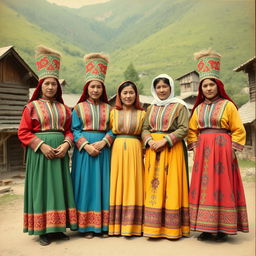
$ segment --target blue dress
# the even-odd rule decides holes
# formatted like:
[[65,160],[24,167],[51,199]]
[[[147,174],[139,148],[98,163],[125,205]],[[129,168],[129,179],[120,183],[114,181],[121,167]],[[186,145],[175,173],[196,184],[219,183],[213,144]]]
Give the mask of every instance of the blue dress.
[[[113,140],[113,133],[108,129],[109,125],[109,118],[110,106],[105,103],[95,104],[89,100],[86,101],[78,104],[74,109],[72,116],[72,129],[76,146],[74,150],[72,161],[72,177],[74,193],[78,216],[78,228],[79,232],[91,232],[100,233],[103,231],[108,231],[109,217],[109,197],[110,189],[109,185],[110,175],[110,147]],[[103,148],[98,156],[90,156],[84,148],[87,143],[93,143],[104,139],[108,144]]]

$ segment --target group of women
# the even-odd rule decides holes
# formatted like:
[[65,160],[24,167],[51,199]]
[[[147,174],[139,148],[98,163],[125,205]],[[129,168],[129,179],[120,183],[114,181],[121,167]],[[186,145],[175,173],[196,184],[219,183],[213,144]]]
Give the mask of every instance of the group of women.
[[[100,53],[85,55],[85,85],[80,99],[72,112],[63,102],[61,89],[58,79],[60,64],[60,54],[53,50],[39,45],[36,54],[36,64],[39,75],[39,83],[31,99],[24,109],[18,133],[19,138],[26,148],[26,175],[24,199],[24,231],[32,235],[39,235],[40,245],[47,245],[54,239],[69,240],[68,236],[63,233],[68,228],[79,231],[82,236],[92,239],[95,234],[99,234],[103,237],[114,236],[144,236],[152,238],[163,237],[173,239],[189,236],[191,230],[202,232],[198,238],[200,240],[214,239],[224,241],[228,234],[235,234],[239,231],[248,232],[248,225],[245,198],[235,151],[241,151],[245,142],[245,131],[240,119],[235,103],[229,98],[219,77],[220,55],[209,50],[197,54],[200,81],[198,96],[190,118],[186,102],[174,97],[174,82],[168,75],[162,74],[153,79],[151,89],[154,100],[146,113],[141,106],[136,85],[131,81],[125,81],[118,86],[114,109],[109,106],[104,81],[108,64],[108,58]],[[189,190],[187,148],[194,151],[194,162],[191,182]],[[68,149],[74,144],[71,175],[69,165]],[[187,147],[184,140],[187,136]]]

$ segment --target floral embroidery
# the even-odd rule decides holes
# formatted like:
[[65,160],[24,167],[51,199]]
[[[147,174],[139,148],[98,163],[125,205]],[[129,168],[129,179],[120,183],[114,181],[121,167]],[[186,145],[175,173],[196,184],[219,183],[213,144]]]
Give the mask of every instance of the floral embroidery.
[[206,146],[203,151],[203,155],[206,159],[210,154],[211,152],[211,150],[209,146]]
[[99,68],[100,66],[100,71],[104,74],[106,74],[107,66],[102,63],[98,63]]
[[220,202],[221,202],[224,196],[224,194],[220,191],[222,190],[216,190],[214,193],[214,197],[215,201]]
[[216,173],[219,174],[223,173],[224,171],[224,166],[223,165],[220,161],[216,163],[214,167]]
[[208,176],[204,175],[201,177],[201,181],[202,185],[207,185],[208,183]]
[[158,179],[159,178],[154,178],[151,182],[152,187],[156,190],[160,183]]
[[49,62],[47,58],[47,56],[43,57],[45,58],[39,59],[41,60],[36,62],[37,69],[38,71],[47,66]]
[[55,64],[55,68],[59,70],[60,66],[60,61],[56,59],[53,59],[53,63]]
[[91,62],[87,64],[86,67],[86,72],[89,72],[94,68],[94,64]]
[[221,145],[219,146],[224,146],[225,145],[227,141],[225,137],[221,135],[218,135],[215,139],[216,144]]

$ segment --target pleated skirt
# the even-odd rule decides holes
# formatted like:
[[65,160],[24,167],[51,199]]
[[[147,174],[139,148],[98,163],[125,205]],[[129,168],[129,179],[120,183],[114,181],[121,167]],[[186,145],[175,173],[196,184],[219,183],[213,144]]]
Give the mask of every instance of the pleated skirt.
[[110,190],[110,212],[109,235],[116,235],[131,236],[135,235],[140,236],[142,233],[143,211],[143,206],[144,200],[143,189],[144,171],[142,155],[142,144],[136,137],[128,136],[117,136],[112,147],[111,167]]
[[237,231],[248,232],[248,221],[244,191],[237,159],[232,159],[232,144],[230,135],[226,133],[209,133],[205,134],[200,134],[192,172],[192,177],[190,189],[190,214],[191,230],[214,233],[221,232],[228,234],[236,234]]
[[[144,227],[143,231],[145,236],[154,238],[159,237],[163,237],[171,239],[176,239],[184,236],[188,236],[190,231],[189,222],[188,184],[186,163],[183,142],[178,142],[172,147],[166,146],[163,151],[157,153],[149,148],[146,150],[145,163],[145,190]],[[161,133],[152,133],[151,135],[154,140],[160,140],[166,135]]]
[[[109,184],[110,176],[110,150],[106,145],[101,151],[101,153],[97,156],[91,156],[83,149],[79,152],[77,148],[74,149],[72,161],[72,177],[74,193],[78,216],[78,228],[79,232],[91,232],[100,233],[103,231],[108,231],[109,217],[109,192],[110,188]],[[101,140],[105,137],[105,132],[82,132],[90,144]]]
[[[24,232],[28,232],[29,235],[40,235],[55,232],[65,232],[67,227],[70,227],[74,231],[77,227],[77,217],[75,203],[73,193],[72,182],[69,167],[69,159],[68,154],[63,158],[56,158],[49,160],[41,153],[40,148],[36,153],[28,146],[26,157],[26,172],[24,198]],[[64,134],[57,132],[44,132],[35,134],[47,144],[54,148],[58,147],[64,140]]]

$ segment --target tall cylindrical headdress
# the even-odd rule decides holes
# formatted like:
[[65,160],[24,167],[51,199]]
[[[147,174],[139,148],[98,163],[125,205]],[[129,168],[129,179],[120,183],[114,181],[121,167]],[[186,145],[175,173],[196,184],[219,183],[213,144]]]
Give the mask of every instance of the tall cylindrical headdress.
[[99,53],[91,53],[89,54],[84,56],[85,64],[85,83],[86,85],[89,81],[96,80],[97,80],[103,83],[104,84],[106,74],[109,60],[108,61],[108,57],[103,54]]
[[197,61],[197,69],[199,74],[200,82],[204,79],[209,78],[221,79],[220,78],[220,62],[221,56],[219,53],[215,52],[211,49],[207,49],[209,50],[203,50],[199,52],[195,53],[194,52],[194,57]]
[[42,45],[40,45],[36,47],[36,56],[35,54],[37,71],[40,80],[47,77],[52,77],[57,79],[59,78],[60,60],[61,56],[60,53],[50,48],[46,47]]

